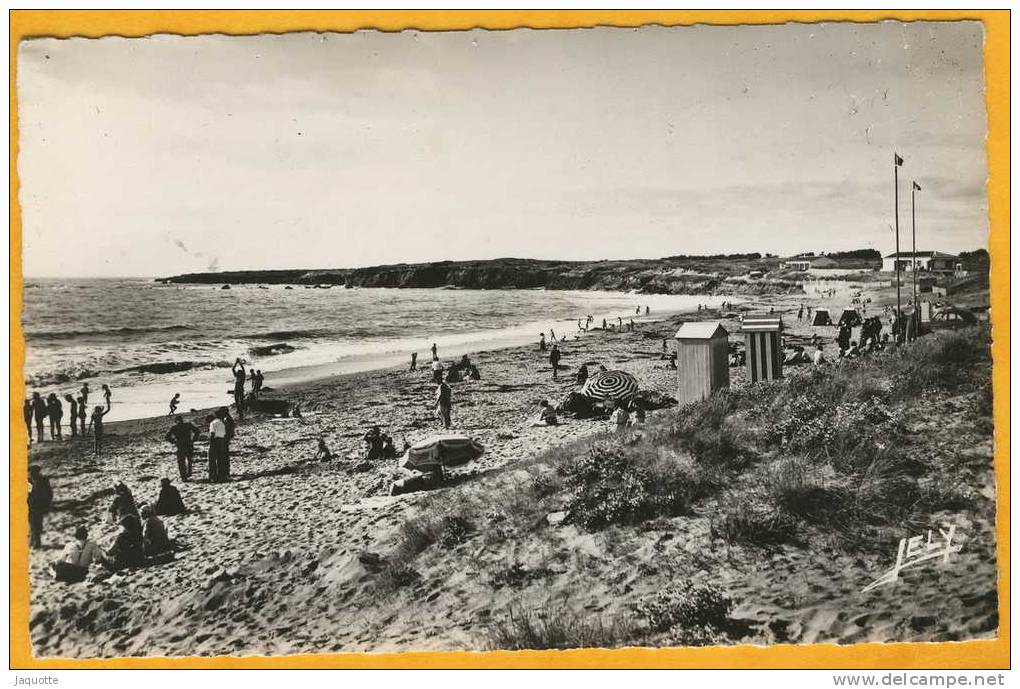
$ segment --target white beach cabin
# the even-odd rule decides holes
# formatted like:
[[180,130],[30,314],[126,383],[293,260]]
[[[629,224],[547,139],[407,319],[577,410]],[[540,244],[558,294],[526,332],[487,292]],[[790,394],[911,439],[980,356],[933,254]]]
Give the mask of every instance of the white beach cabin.
[[677,399],[681,405],[705,399],[716,390],[729,387],[728,333],[720,321],[683,322],[675,336],[677,343]]

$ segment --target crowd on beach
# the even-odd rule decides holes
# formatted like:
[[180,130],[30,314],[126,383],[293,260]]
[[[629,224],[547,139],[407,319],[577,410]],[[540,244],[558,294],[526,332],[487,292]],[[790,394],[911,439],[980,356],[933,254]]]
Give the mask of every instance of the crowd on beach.
[[[50,571],[58,580],[71,582],[84,579],[92,563],[112,571],[168,561],[182,545],[170,538],[161,517],[185,512],[186,507],[170,478],[163,478],[157,499],[139,509],[127,484],[117,481],[107,519],[120,528],[112,544],[104,549],[91,539],[86,525],[79,526]],[[261,371],[247,368],[243,359],[237,357],[231,369],[234,380],[232,394],[237,422],[226,405],[206,416],[208,485],[231,481],[231,443],[248,410],[258,409],[264,381]],[[608,370],[602,364],[592,373],[587,363],[579,364],[570,382],[578,387],[559,404],[542,399],[532,425],[558,426],[564,413],[579,418],[604,418],[621,433],[644,425],[647,405],[631,395],[618,399],[589,397],[586,393],[588,381]],[[839,359],[855,357],[914,339],[917,330],[915,317],[892,313],[889,334],[879,316],[866,317],[867,299],[860,299],[853,309],[845,309],[836,327],[835,341]],[[483,374],[467,354],[447,365],[440,358],[437,343],[430,347],[434,413],[444,432],[454,427],[454,395],[451,383],[481,379]],[[183,483],[194,479],[196,445],[204,433],[200,427],[176,413],[181,396],[175,395],[170,404],[171,424],[163,437],[175,448],[178,476]],[[64,395],[70,405],[72,437],[93,435],[95,456],[101,455],[104,418],[112,407],[112,394],[108,385],[101,386],[105,406],[96,405],[87,424],[85,412],[91,393],[86,383],[76,396]],[[25,422],[31,440],[34,422],[35,442],[42,442],[49,421],[50,440],[61,440],[62,406],[56,392],[45,396],[36,391],[25,403]],[[45,517],[53,506],[53,489],[38,464],[30,465],[29,517],[31,546],[40,547]],[[401,451],[380,426],[373,426],[364,436],[366,461],[394,459],[411,447],[405,440]],[[537,337],[537,352],[548,360],[553,380],[560,380],[562,347],[569,339],[551,329]],[[825,363],[821,338],[815,333],[810,340],[815,350],[811,356],[798,346],[786,358],[785,363]],[[418,483],[404,481],[401,485],[434,486],[443,479],[442,467],[437,472],[421,471]],[[335,458],[321,435],[313,459],[326,462]],[[615,324],[602,320],[602,330],[633,331],[633,320],[625,324],[621,315]],[[667,368],[676,369],[676,354],[664,339],[662,358]],[[796,313],[797,320],[812,322],[812,306],[801,304]],[[592,328],[595,319],[590,315],[578,320],[578,337]],[[418,371],[417,352],[411,355],[409,372]],[[861,327],[860,342],[850,339],[853,327]],[[731,344],[731,366],[740,364],[733,358],[741,353]],[[301,415],[296,406],[292,415]]]
[[[106,518],[119,529],[111,544],[104,548],[91,538],[88,526],[81,524],[49,570],[58,581],[74,582],[84,580],[94,563],[110,572],[168,561],[182,545],[170,538],[162,517],[186,512],[181,495],[169,477],[164,477],[156,500],[139,508],[129,487],[119,479],[114,486],[114,497]],[[246,367],[246,362],[238,356],[230,369],[234,380],[231,394],[237,421],[225,405],[203,418],[207,440],[207,484],[225,483],[231,480],[231,444],[248,411],[258,406],[265,380],[261,370]],[[439,426],[448,432],[453,426],[454,395],[451,384],[466,380],[480,380],[483,374],[467,354],[447,365],[440,359],[437,343],[431,344],[431,379],[435,387],[432,401]],[[110,386],[102,384],[103,405],[96,405],[89,416],[87,412],[92,392],[86,382],[76,395],[64,394],[70,413],[70,433],[72,438],[92,436],[94,456],[101,456],[104,435],[103,424],[113,405]],[[194,480],[196,451],[204,429],[178,413],[182,398],[178,392],[170,399],[168,415],[173,419],[163,438],[175,448],[177,473],[181,482]],[[24,416],[30,444],[43,442],[48,431],[50,441],[62,440],[64,408],[56,392],[44,396],[36,391],[24,404]],[[41,547],[46,515],[54,508],[53,488],[38,463],[30,465],[28,507],[31,547]],[[363,436],[366,460],[394,459],[411,446],[406,441],[399,452],[392,438],[375,425]],[[621,429],[644,422],[644,412],[626,404],[609,402],[598,406],[598,414],[609,417]],[[550,328],[548,335],[540,333],[538,349],[549,361],[552,377],[558,380],[562,345],[569,337]],[[558,426],[557,406],[543,399],[536,423]],[[604,331],[634,331],[634,321],[620,316],[615,324],[602,321]],[[335,459],[324,438],[319,436],[314,459],[320,462]],[[579,320],[577,337],[592,328],[595,318],[590,314]],[[573,380],[582,387],[590,376],[586,365],[581,364]],[[410,372],[418,371],[418,353],[411,353]],[[300,416],[299,405],[290,414]],[[644,315],[650,315],[650,307],[643,307]],[[642,307],[636,307],[635,315],[641,316]]]

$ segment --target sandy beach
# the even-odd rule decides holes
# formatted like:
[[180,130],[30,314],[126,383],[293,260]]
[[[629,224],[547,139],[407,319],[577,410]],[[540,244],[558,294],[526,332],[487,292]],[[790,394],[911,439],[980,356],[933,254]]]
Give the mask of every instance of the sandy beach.
[[[767,556],[715,547],[709,537],[711,514],[653,524],[625,544],[614,543],[614,529],[592,535],[567,526],[550,535],[540,551],[493,539],[459,545],[459,560],[472,566],[450,572],[448,559],[430,555],[420,567],[421,578],[398,591],[382,591],[366,554],[385,553],[395,545],[402,522],[448,490],[389,497],[394,461],[364,462],[362,434],[377,423],[398,442],[415,442],[441,429],[432,411],[433,387],[428,369],[409,373],[404,366],[284,387],[268,395],[301,404],[303,419],[252,416],[239,424],[232,448],[232,482],[214,485],[204,482],[204,439],[197,448],[196,481],[180,483],[171,445],[163,439],[170,420],[151,419],[111,424],[103,456],[94,460],[89,442],[46,442],[31,448],[30,456],[52,480],[56,507],[47,519],[42,548],[31,552],[31,633],[38,656],[211,655],[287,654],[321,652],[485,649],[489,623],[523,595],[518,587],[488,585],[494,570],[518,563],[547,570],[530,592],[596,615],[618,614],[631,601],[677,576],[709,577],[729,587],[740,602],[736,615],[754,628],[743,643],[921,640],[939,637],[922,618],[933,615],[962,639],[994,635],[994,525],[987,518],[966,524],[972,546],[941,575],[942,589],[917,577],[904,631],[902,588],[865,601],[854,593],[887,566],[879,557],[817,552],[807,557],[790,547]],[[557,381],[537,344],[489,351],[472,356],[483,379],[453,383],[453,429],[472,435],[487,448],[483,458],[456,472],[453,484],[513,483],[515,473],[543,451],[612,430],[607,420],[566,420],[559,427],[533,427],[540,400],[560,401],[576,387],[573,376],[581,363],[629,371],[649,390],[674,395],[677,377],[661,360],[663,337],[671,338],[681,320],[719,318],[718,311],[705,312],[639,324],[635,332],[592,332],[560,344],[563,356]],[[135,570],[73,585],[54,582],[45,570],[78,524],[86,524],[100,544],[109,544],[116,527],[103,521],[117,479],[127,483],[139,504],[155,500],[161,477],[173,478],[190,512],[165,520],[172,536],[185,546],[172,563]],[[784,316],[788,345],[820,333],[831,356],[832,328],[813,329],[795,317],[800,303],[833,308],[847,305],[846,290],[830,302],[815,294],[755,298],[742,307],[758,314],[773,309]],[[970,449],[970,466],[985,467],[970,479],[994,500],[990,442]],[[320,435],[338,459],[312,461]],[[746,370],[731,367],[731,386],[743,386]],[[876,309],[889,293],[872,286]],[[735,342],[738,321],[724,320]]]

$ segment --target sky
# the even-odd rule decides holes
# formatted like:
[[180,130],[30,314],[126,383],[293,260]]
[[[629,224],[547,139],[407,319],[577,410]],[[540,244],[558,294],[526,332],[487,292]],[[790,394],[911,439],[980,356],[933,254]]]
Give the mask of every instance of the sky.
[[872,247],[886,254],[894,249],[894,150],[906,160],[899,170],[901,243],[909,247],[911,179],[923,187],[916,200],[918,248],[954,252],[988,246],[982,26],[975,22],[716,26],[493,31],[270,35],[27,40],[18,49],[20,199],[23,212],[24,270],[27,276],[161,276],[205,270],[354,267],[393,263],[512,257],[590,260],[759,251],[781,255]]

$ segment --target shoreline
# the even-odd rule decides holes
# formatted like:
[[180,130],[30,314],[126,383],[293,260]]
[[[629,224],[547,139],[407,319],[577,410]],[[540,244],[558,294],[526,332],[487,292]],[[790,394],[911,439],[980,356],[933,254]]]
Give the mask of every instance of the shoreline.
[[[572,317],[537,320],[490,330],[477,330],[464,333],[442,333],[427,339],[402,337],[375,344],[371,342],[348,344],[341,340],[313,344],[314,353],[301,348],[281,356],[245,357],[246,368],[261,368],[266,377],[266,387],[276,390],[354,374],[386,370],[398,371],[409,364],[411,351],[419,351],[419,366],[427,367],[430,362],[427,343],[437,342],[442,359],[449,361],[461,356],[525,346],[537,342],[537,333],[553,327],[559,336],[568,335],[568,343],[601,330],[576,331],[577,319]],[[229,392],[234,384],[227,368],[200,366],[186,371],[155,375],[123,385],[115,376],[97,376],[54,385],[27,386],[31,389],[55,388],[64,392],[83,383],[97,386],[106,381],[114,391],[113,407],[108,424],[140,419],[158,419],[167,415],[169,399],[176,393],[183,393],[178,414],[187,414],[234,404]],[[638,327],[695,311],[695,301],[709,307],[730,299],[738,305],[753,297],[721,295],[696,299],[680,295],[659,295],[650,301],[652,315],[622,316],[624,325],[632,318]],[[595,317],[594,327],[604,318],[614,323],[620,312],[600,311]],[[641,296],[625,292],[598,293],[598,297],[620,298]],[[69,433],[69,416],[66,412],[62,428]],[[310,354],[314,363],[298,363]],[[342,352],[339,358],[331,359],[337,352]]]

